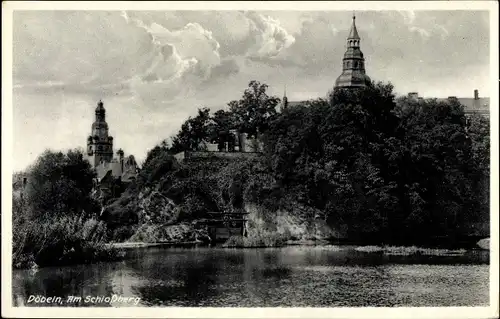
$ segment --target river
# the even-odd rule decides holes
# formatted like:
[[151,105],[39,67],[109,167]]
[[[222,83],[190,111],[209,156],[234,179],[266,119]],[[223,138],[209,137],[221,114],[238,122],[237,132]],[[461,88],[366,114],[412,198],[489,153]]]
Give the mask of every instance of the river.
[[[42,268],[37,271],[25,270],[15,270],[13,274],[13,306],[111,306],[115,307],[134,306],[221,307],[304,307],[429,306],[489,306],[489,251],[470,250],[453,255],[431,256],[427,255],[405,256],[361,251],[355,247],[322,246],[289,246],[284,248],[232,249],[203,247],[189,248],[144,248],[129,250],[127,258],[123,261],[61,267]],[[61,297],[58,304],[28,302],[31,296]],[[124,297],[140,297],[132,300],[110,300],[85,299],[91,297],[109,297],[113,295]],[[68,295],[82,298],[68,301]]]

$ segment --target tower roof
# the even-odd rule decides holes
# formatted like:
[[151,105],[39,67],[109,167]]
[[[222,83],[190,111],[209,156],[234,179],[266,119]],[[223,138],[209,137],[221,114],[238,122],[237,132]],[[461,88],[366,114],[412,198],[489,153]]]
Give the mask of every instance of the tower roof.
[[349,34],[348,39],[354,39],[359,40],[360,38],[356,27],[355,20],[357,18],[353,14],[352,23],[351,29]]
[[103,103],[100,99],[99,102],[98,101],[96,111],[99,111],[104,110]]
[[343,65],[342,69],[343,69],[342,73],[337,79],[335,83],[335,87],[347,87],[345,88],[364,87],[371,84],[371,79],[366,75],[365,71],[364,56],[360,49],[360,39],[355,22],[355,17],[353,14],[351,30],[347,38],[347,47],[342,61]]

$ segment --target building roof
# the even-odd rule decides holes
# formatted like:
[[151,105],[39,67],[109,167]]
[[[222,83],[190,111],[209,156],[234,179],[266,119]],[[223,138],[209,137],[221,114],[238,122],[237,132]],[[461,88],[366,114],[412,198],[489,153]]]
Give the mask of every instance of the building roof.
[[358,40],[360,39],[355,23],[355,16],[353,16],[352,24],[351,29],[349,34],[348,39],[354,39]]
[[490,104],[490,100],[489,96],[488,97],[476,99],[472,98],[457,98],[459,102],[463,105],[467,111],[489,111]]
[[96,112],[104,112],[105,110],[103,106],[103,103],[100,99],[99,101],[96,108]]
[[344,70],[342,74],[336,79],[335,83],[335,87],[340,88],[347,87],[345,88],[365,87],[369,85],[371,81],[370,77],[365,74],[363,70]]
[[[464,111],[467,113],[474,113],[489,114],[490,104],[490,97],[485,97],[477,99],[471,98],[457,98],[460,103],[464,106]],[[288,107],[295,107],[301,105],[305,105],[305,101],[288,101]],[[448,98],[439,98],[436,100],[444,102],[449,100]]]

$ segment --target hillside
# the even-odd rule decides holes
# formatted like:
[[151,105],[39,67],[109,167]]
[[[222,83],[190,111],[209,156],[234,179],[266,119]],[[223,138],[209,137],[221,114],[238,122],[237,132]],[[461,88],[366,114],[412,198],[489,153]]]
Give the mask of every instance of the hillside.
[[[101,217],[106,220],[111,240],[162,241],[207,241],[206,231],[196,228],[196,221],[205,218],[207,212],[249,212],[249,238],[245,245],[273,245],[287,240],[342,238],[357,242],[407,244],[427,243],[434,238],[447,238],[450,242],[465,236],[489,236],[489,122],[480,116],[473,116],[466,120],[462,105],[453,101],[395,99],[392,86],[380,83],[358,90],[341,90],[333,92],[327,100],[316,100],[276,112],[279,99],[265,95],[267,86],[252,81],[241,100],[229,102],[230,111],[217,111],[212,115],[209,109],[200,109],[197,116],[187,119],[169,147],[165,142],[149,152],[139,177],[119,198],[105,208]],[[237,159],[214,157],[190,159],[179,162],[171,155],[187,150],[199,151],[203,141],[220,142],[232,128],[255,137],[258,131],[264,145],[263,156]]]
[[118,241],[125,240],[149,242],[187,242],[196,241],[205,242],[209,240],[206,229],[201,229],[196,226],[198,220],[206,218],[206,212],[221,211],[246,211],[249,215],[248,231],[249,237],[277,238],[281,240],[326,239],[336,234],[327,226],[321,213],[317,210],[277,196],[276,182],[266,171],[263,158],[231,159],[217,157],[201,160],[193,160],[179,163],[172,155],[165,153],[143,169],[137,182],[133,185],[119,198],[105,208],[101,217],[105,220],[112,231],[112,238]]

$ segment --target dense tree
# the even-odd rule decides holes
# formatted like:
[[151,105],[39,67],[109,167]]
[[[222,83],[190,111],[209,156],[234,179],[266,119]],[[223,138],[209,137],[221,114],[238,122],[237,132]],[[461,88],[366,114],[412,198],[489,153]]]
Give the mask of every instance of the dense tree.
[[160,143],[160,145],[157,145],[152,149],[147,152],[146,159],[145,159],[143,164],[142,165],[143,168],[150,165],[151,161],[165,153],[169,152],[170,150],[166,141],[165,140]]
[[[172,139],[172,146],[169,150],[174,153],[189,150],[204,150],[206,143],[211,143],[232,142],[230,131],[235,129],[242,133],[247,133],[249,137],[255,137],[260,133],[266,133],[270,126],[270,122],[276,117],[276,107],[280,102],[279,98],[267,95],[267,85],[261,84],[257,81],[251,81],[240,100],[231,101],[228,105],[230,110],[218,110],[211,116],[210,109],[206,108],[199,109],[197,116],[188,118],[182,125],[180,131]],[[155,152],[159,150],[159,146],[156,146]]]
[[479,202],[487,203],[484,197],[488,192],[485,181],[488,174],[486,164],[489,160],[488,130],[487,121],[480,117],[472,117],[467,128],[463,107],[457,101],[439,102],[435,100],[414,101],[406,98],[395,100],[392,86],[379,83],[363,89],[353,90],[340,89],[331,93],[328,103],[321,100],[286,110],[273,122],[267,136],[266,149],[273,173],[279,183],[304,203],[325,210],[332,225],[345,226],[350,237],[364,237],[372,235],[383,240],[397,240],[438,235],[455,235],[465,231],[461,226],[476,221],[483,224],[488,213],[484,206],[478,207]]
[[255,137],[259,133],[265,133],[269,128],[270,121],[276,114],[276,106],[280,103],[280,98],[269,96],[267,93],[268,86],[257,81],[251,81],[248,87],[245,91],[241,99],[236,101],[232,101],[228,104],[232,113],[233,113],[240,132],[247,133],[249,137]]
[[[413,244],[434,236],[455,236],[487,229],[489,212],[489,122],[481,116],[473,116],[467,121],[462,106],[458,101],[416,100],[405,98],[395,98],[392,84],[374,83],[366,88],[334,90],[325,101],[321,99],[305,102],[276,113],[277,98],[267,96],[267,85],[252,81],[241,99],[229,103],[230,111],[220,110],[211,115],[207,109],[200,110],[197,117],[188,119],[174,140],[173,147],[158,146],[149,153],[143,174],[147,183],[158,183],[167,196],[181,202],[188,216],[202,217],[205,209],[241,209],[244,200],[266,205],[271,212],[288,203],[296,203],[324,213],[322,217],[334,228],[340,230],[350,238],[381,242],[405,242]],[[265,156],[256,163],[245,165],[241,163],[181,163],[177,166],[168,152],[200,148],[201,141],[216,142],[224,134],[234,128],[260,138],[265,142]]]
[[90,213],[96,212],[96,204],[90,196],[93,185],[93,178],[96,176],[88,161],[84,160],[83,153],[79,150],[70,150],[65,154],[61,152],[54,152],[47,150],[39,157],[33,166],[29,168],[26,174],[28,182],[26,189],[26,200],[30,205],[30,213],[35,214],[79,214],[83,211]]
[[175,153],[188,150],[198,150],[203,149],[203,142],[207,141],[208,135],[208,126],[210,122],[210,109],[206,108],[198,109],[198,114],[194,117],[189,117],[187,121],[183,123],[180,130],[177,135],[172,138],[172,144],[171,151]]

